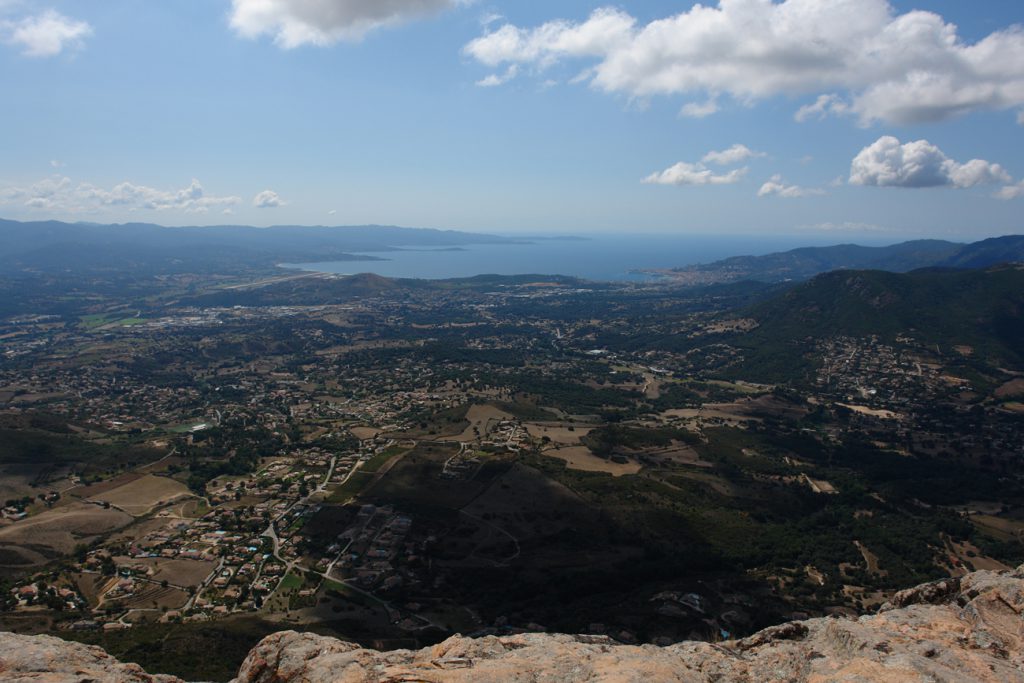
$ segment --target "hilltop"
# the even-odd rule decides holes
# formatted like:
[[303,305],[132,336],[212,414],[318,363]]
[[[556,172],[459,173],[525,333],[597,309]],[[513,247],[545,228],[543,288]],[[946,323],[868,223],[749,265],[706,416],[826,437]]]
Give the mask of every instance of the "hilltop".
[[[874,615],[857,618],[819,618],[774,626],[743,639],[718,643],[684,642],[663,647],[626,645],[604,636],[581,636],[532,633],[475,639],[456,636],[427,649],[381,652],[323,636],[285,630],[267,637],[249,653],[233,683],[332,683],[413,680],[429,682],[458,681],[627,681],[672,680],[697,683],[726,680],[731,682],[852,680],[863,681],[1024,681],[1024,644],[1018,623],[1024,606],[1024,567],[1012,572],[977,572],[958,579],[946,579],[898,593]],[[98,680],[114,683],[181,683],[181,679],[164,675],[151,676],[136,665],[120,663],[98,648],[69,643],[50,636],[23,636],[0,632],[0,671],[7,681],[61,683]]]

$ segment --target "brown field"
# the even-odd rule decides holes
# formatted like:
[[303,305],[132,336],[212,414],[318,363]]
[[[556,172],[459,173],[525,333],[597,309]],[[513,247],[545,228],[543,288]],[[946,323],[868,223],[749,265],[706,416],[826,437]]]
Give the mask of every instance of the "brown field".
[[1000,540],[1008,541],[1018,539],[1024,536],[1024,522],[988,515],[973,515],[969,518],[980,530],[990,534]]
[[82,486],[76,487],[68,491],[68,495],[83,499],[92,498],[99,495],[134,481],[143,477],[144,475],[133,472],[117,476],[111,479],[87,486]]
[[61,481],[49,482],[42,488],[36,488],[31,485],[40,475],[44,474],[46,466],[33,464],[9,464],[0,466],[0,502],[27,496],[35,497],[40,491],[59,490],[65,487]]
[[[87,543],[99,536],[128,525],[132,519],[130,515],[114,509],[104,509],[100,506],[75,502],[42,513],[0,529],[0,551],[10,551],[29,560],[26,564],[40,564],[40,558],[70,554],[79,543]],[[25,564],[17,562],[0,561],[0,564]]]
[[718,419],[727,424],[736,425],[750,420],[761,421],[757,418],[752,418],[730,409],[730,404],[708,404],[708,407],[692,409],[670,409],[660,414],[664,418],[678,418],[686,420],[699,420]]
[[482,438],[488,434],[493,423],[512,418],[511,414],[505,412],[494,406],[487,404],[473,404],[468,410],[465,419],[469,422],[469,426],[464,429],[462,433],[452,438],[456,441],[472,441],[476,438],[475,427],[478,431]]
[[1018,378],[1005,383],[994,391],[996,397],[1001,398],[1012,397],[1024,395],[1024,379]]
[[883,419],[897,419],[901,416],[894,412],[888,410],[874,409],[864,406],[840,403],[835,404],[857,413],[880,418]]
[[947,538],[946,549],[959,561],[963,574],[972,571],[1005,571],[1013,568],[985,555],[975,546],[969,542],[957,543]]
[[374,438],[381,433],[381,430],[373,427],[366,426],[350,427],[349,430],[356,438],[362,440],[370,439]]
[[603,459],[595,455],[586,446],[578,446],[552,449],[544,451],[544,455],[565,461],[568,468],[584,471],[599,472],[606,472],[615,477],[635,474],[640,471],[641,465],[636,462],[632,462],[622,464]]
[[177,520],[169,519],[166,517],[156,517],[152,518],[140,520],[116,532],[109,537],[109,543],[135,542],[142,539],[149,534],[159,531],[168,527]]
[[171,465],[181,467],[185,462],[184,458],[174,455],[168,455],[161,459],[143,467],[137,468],[136,472],[146,474],[153,474],[166,472]]
[[118,565],[143,565],[153,568],[153,573],[148,578],[158,582],[166,580],[172,585],[185,588],[201,584],[215,567],[216,563],[208,561],[181,559],[141,558],[134,559],[125,557],[116,559]]
[[110,577],[95,573],[82,573],[76,574],[70,576],[75,586],[88,603],[90,607],[94,607],[99,604],[100,596],[112,587],[116,581],[116,577]]
[[157,584],[151,584],[137,581],[135,593],[126,597],[114,599],[104,603],[106,605],[115,605],[121,608],[130,609],[156,609],[164,607],[175,609],[184,606],[190,596],[180,589],[169,587],[165,588]]
[[658,450],[644,451],[644,453],[679,464],[705,468],[712,468],[714,464],[703,460],[694,448],[688,445],[673,442],[672,446],[666,449]]
[[184,484],[170,478],[151,475],[146,475],[121,486],[90,497],[90,499],[106,502],[135,516],[139,516],[147,513],[156,507],[181,497],[193,495]]
[[593,429],[588,427],[574,427],[574,431],[570,431],[569,425],[561,423],[541,423],[525,423],[524,426],[531,437],[540,439],[546,436],[555,444],[574,445],[579,444],[582,437],[587,435]]
[[877,556],[859,541],[854,541],[854,543],[864,560],[867,569],[870,573],[883,576],[887,574],[887,571],[880,568],[879,562]]

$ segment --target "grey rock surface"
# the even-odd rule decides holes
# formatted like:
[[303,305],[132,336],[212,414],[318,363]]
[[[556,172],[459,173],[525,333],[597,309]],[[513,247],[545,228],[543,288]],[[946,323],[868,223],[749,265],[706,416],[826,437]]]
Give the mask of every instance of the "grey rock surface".
[[[380,652],[315,634],[286,631],[268,636],[251,651],[233,683],[512,682],[634,682],[675,681],[687,683],[848,682],[924,683],[974,681],[1009,683],[1024,681],[1024,567],[1011,572],[977,572],[958,579],[932,583],[899,593],[879,613],[858,618],[822,618],[779,625],[740,640],[719,643],[685,642],[665,647],[620,644],[606,637],[538,634],[473,639],[456,636],[428,649]],[[181,683],[172,676],[151,676],[134,664],[122,664],[97,648],[70,643],[51,637],[0,633],[0,681],[19,683],[82,683],[86,681],[121,683]]]

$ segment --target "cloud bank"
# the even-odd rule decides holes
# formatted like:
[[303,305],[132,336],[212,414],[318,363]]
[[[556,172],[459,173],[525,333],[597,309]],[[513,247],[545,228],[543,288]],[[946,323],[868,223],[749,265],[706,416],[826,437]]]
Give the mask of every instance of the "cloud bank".
[[900,14],[885,0],[720,0],[716,6],[694,5],[693,9],[643,25],[621,9],[600,8],[583,21],[554,20],[532,28],[505,24],[485,33],[464,46],[464,54],[493,69],[508,64],[529,65],[539,71],[568,60],[591,62],[583,78],[598,90],[641,98],[659,95],[693,96],[697,102],[683,110],[684,115],[709,115],[716,97],[727,95],[744,104],[775,96],[814,96],[814,101],[799,109],[798,120],[831,115],[856,115],[864,126],[876,121],[903,124],[937,121],[978,110],[999,110],[1024,107],[1024,29],[1018,26],[997,30],[975,43],[964,42],[953,25],[933,12],[915,11]]
[[239,204],[242,199],[232,196],[207,196],[199,181],[194,179],[183,189],[166,191],[128,182],[121,183],[108,190],[89,183],[74,183],[70,178],[58,175],[40,181],[27,187],[11,187],[0,189],[0,205],[19,205],[30,208],[55,212],[76,213],[89,213],[103,208],[118,207],[131,211],[142,210],[162,211],[167,210],[179,210],[189,213],[205,213],[212,209],[223,209]]

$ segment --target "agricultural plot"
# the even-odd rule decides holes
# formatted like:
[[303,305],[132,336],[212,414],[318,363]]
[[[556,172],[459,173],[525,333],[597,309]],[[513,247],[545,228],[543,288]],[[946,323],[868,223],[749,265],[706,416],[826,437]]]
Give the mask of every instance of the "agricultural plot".
[[122,609],[176,609],[185,605],[189,597],[187,593],[174,587],[166,587],[156,584],[138,582],[135,591],[127,596],[104,601],[104,606],[115,606]]
[[118,564],[126,563],[135,566],[142,565],[150,568],[153,572],[148,576],[151,580],[161,582],[166,581],[172,586],[187,588],[199,586],[206,579],[216,566],[216,562],[201,560],[153,558],[142,558],[138,559],[118,558]]
[[575,446],[573,447],[554,448],[542,452],[545,456],[557,458],[565,462],[568,468],[582,471],[595,472],[604,472],[616,477],[626,475],[636,474],[642,467],[639,463],[632,461],[620,463],[597,456],[586,446]]
[[467,442],[472,441],[479,437],[486,437],[496,424],[504,420],[513,419],[512,415],[490,404],[475,404],[469,407],[465,417],[469,424],[460,435],[452,437],[456,441]]
[[552,443],[566,445],[578,445],[581,438],[585,436],[592,430],[588,427],[579,427],[559,422],[539,422],[523,424],[530,436],[536,439],[549,439]]
[[361,440],[365,440],[374,438],[381,433],[381,430],[373,427],[365,426],[349,427],[349,431],[357,438]]
[[77,502],[50,510],[0,529],[0,565],[39,565],[50,559],[71,553],[77,545],[90,542],[99,536],[127,526],[132,520],[130,515],[115,509],[105,509],[100,506]]
[[134,516],[139,516],[147,513],[156,507],[170,502],[181,497],[193,495],[184,484],[170,478],[151,475],[145,475],[126,484],[91,497],[91,499],[109,504]]

